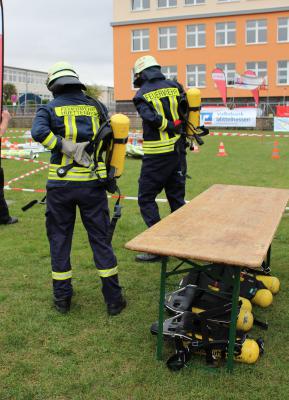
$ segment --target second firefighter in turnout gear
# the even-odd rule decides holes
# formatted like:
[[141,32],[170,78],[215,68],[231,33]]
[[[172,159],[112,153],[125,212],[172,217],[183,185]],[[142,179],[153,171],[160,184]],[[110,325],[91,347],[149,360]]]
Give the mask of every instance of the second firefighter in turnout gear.
[[[181,96],[184,92],[182,87],[178,82],[166,79],[154,57],[150,56],[144,56],[136,60],[134,68],[134,86],[140,88],[133,99],[136,108],[142,119],[143,131],[143,148],[144,154],[139,181],[138,201],[142,217],[149,228],[161,220],[156,200],[157,196],[164,188],[172,213],[185,204],[186,157],[184,130],[183,123],[180,119],[178,108]],[[143,253],[136,256],[137,261],[156,261],[160,258],[155,255]]]
[[[108,118],[107,111],[104,105],[85,96],[82,91],[87,88],[79,81],[78,76],[71,65],[65,62],[59,62],[52,66],[48,73],[47,86],[55,98],[49,103],[39,108],[33,123],[32,135],[35,140],[51,151],[51,156],[47,186],[47,201],[46,222],[47,234],[50,245],[54,299],[54,304],[57,310],[63,313],[69,311],[73,293],[72,282],[72,271],[70,256],[77,206],[84,226],[86,230],[93,253],[95,265],[102,282],[102,291],[109,315],[115,315],[121,312],[126,305],[118,279],[118,270],[117,261],[110,243],[107,239],[110,222],[106,191],[101,181],[106,177],[106,168],[104,163],[98,163],[97,173],[92,172],[89,166],[91,162],[91,151],[87,146],[96,136],[101,123]],[[65,166],[72,166],[63,177],[59,172]]]

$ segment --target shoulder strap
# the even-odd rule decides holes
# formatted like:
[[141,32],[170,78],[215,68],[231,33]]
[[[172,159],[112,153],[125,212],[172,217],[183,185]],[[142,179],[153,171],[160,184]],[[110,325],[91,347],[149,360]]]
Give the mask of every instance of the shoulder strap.
[[91,97],[87,95],[85,95],[85,96],[91,105],[93,105],[98,110],[100,117],[100,122],[103,123],[107,121],[108,120],[108,116],[106,107],[98,100]]

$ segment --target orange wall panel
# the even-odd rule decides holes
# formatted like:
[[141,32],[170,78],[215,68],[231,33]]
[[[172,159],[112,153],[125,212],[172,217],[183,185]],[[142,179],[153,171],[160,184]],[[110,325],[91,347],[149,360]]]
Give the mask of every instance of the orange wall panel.
[[[236,63],[236,72],[241,74],[246,70],[246,62],[267,61],[268,90],[259,92],[261,96],[283,96],[286,89],[284,85],[280,86],[276,85],[277,75],[277,60],[289,60],[289,43],[277,43],[277,26],[279,17],[289,17],[289,12],[276,13],[247,15],[201,19],[162,22],[147,24],[139,24],[123,26],[114,26],[114,70],[115,96],[116,100],[131,100],[135,93],[131,84],[131,73],[135,60],[139,57],[149,54],[153,55],[162,66],[177,65],[178,69],[178,80],[186,86],[186,64],[206,64],[206,87],[201,89],[203,98],[220,97],[219,92],[215,87],[211,77],[211,73],[217,63]],[[267,44],[252,44],[246,45],[246,20],[267,19]],[[236,22],[236,45],[230,46],[215,47],[215,22],[226,22],[232,21]],[[206,48],[186,49],[186,24],[206,24]],[[177,26],[177,50],[158,50],[158,27]],[[135,29],[150,29],[150,51],[131,52],[131,32]],[[228,88],[228,97],[251,97],[250,91]]]

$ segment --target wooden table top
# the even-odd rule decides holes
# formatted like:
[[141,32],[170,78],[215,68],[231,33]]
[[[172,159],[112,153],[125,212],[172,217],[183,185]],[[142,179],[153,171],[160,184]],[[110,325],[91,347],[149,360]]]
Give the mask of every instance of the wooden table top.
[[221,263],[256,269],[260,267],[265,258],[276,231],[289,198],[289,190],[280,189],[216,184],[173,213],[169,215],[153,226],[134,238],[125,245],[127,249],[167,256],[173,256],[181,258],[202,261]]

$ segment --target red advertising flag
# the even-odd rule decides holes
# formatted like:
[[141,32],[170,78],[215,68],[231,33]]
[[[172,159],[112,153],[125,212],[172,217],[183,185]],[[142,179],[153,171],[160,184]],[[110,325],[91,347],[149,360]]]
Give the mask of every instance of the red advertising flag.
[[279,117],[287,117],[288,119],[289,115],[289,106],[283,105],[279,105],[277,106],[276,107],[276,116]]
[[226,78],[223,70],[219,68],[215,68],[212,72],[212,78],[214,81],[221,95],[224,105],[226,106],[227,89],[226,84]]
[[[3,70],[4,60],[3,62],[4,56],[4,39],[3,24],[3,7],[2,0],[0,0],[0,52],[0,121],[2,117],[3,92]],[[1,136],[0,139],[0,191],[4,186],[4,181],[3,170],[1,167]]]
[[3,15],[3,7],[2,0],[0,0],[0,26],[0,115],[2,115],[3,95],[3,77],[4,59],[4,42]]
[[[257,87],[251,90],[251,91],[253,95],[255,102],[256,107],[258,106],[259,102],[259,88]],[[251,77],[256,77],[256,73],[255,72],[251,70],[247,70],[247,72],[246,70],[244,74],[245,78],[246,76]]]

